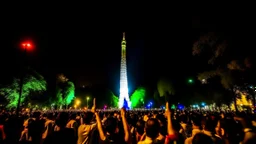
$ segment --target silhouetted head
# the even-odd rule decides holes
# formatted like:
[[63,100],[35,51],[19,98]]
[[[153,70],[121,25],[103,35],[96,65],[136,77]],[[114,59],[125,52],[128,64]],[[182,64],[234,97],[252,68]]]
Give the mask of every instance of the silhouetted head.
[[93,116],[93,113],[91,112],[86,112],[83,117],[83,122],[86,124],[90,124],[92,120]]
[[141,135],[143,135],[145,126],[145,122],[143,120],[139,120],[136,124],[136,132]]
[[68,121],[69,117],[68,113],[64,112],[61,112],[58,116],[56,120],[56,125],[60,127],[65,127]]
[[211,139],[212,138],[202,133],[199,133],[197,134],[193,137],[192,144],[214,144],[213,140]]
[[146,135],[151,138],[154,139],[158,137],[160,128],[160,125],[157,119],[153,118],[151,118],[147,120],[145,127]]
[[105,127],[107,132],[111,134],[114,134],[116,131],[118,127],[117,119],[113,118],[114,117],[111,117],[107,118],[107,119],[104,124]]
[[70,119],[75,120],[76,118],[76,113],[72,113],[70,116]]

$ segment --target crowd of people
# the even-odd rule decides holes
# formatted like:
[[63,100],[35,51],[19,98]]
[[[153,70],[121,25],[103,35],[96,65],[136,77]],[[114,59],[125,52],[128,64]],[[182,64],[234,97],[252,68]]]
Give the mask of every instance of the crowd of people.
[[168,102],[166,104],[166,110],[144,111],[127,111],[124,109],[117,111],[96,111],[96,103],[94,98],[94,103],[92,109],[89,111],[65,111],[49,111],[45,112],[33,111],[35,112],[22,111],[18,117],[14,112],[2,110],[0,114],[0,144],[72,144],[240,144],[256,144],[256,132],[254,128],[256,125],[256,118],[251,112],[242,112],[238,113],[230,112],[218,112],[196,111],[186,111],[170,110]]

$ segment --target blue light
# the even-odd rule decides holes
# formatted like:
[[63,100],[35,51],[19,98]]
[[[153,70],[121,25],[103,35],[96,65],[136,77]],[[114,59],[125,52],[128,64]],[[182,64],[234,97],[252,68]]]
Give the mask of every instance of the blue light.
[[183,110],[185,107],[185,106],[179,103],[177,107],[178,107],[179,110]]
[[165,106],[163,105],[159,107],[163,110],[165,109]]

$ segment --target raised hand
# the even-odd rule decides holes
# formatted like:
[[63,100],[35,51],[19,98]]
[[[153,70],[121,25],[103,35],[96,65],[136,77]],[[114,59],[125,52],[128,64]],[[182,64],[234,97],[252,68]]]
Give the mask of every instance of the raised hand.
[[93,105],[91,111],[91,112],[95,113],[96,111],[96,98],[94,98],[93,101]]
[[166,102],[165,113],[165,115],[169,117],[170,115],[171,117],[171,112],[169,108],[169,104],[170,103]]

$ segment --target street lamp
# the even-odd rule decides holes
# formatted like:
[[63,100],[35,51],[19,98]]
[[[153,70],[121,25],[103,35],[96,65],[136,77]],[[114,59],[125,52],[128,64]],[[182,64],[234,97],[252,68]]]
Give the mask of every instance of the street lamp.
[[[23,87],[23,81],[25,73],[24,69],[22,68],[24,67],[22,67],[20,75],[20,87],[18,100],[16,113],[18,117],[20,105],[22,95]],[[32,44],[29,42],[25,42],[23,43],[22,44],[22,49],[24,50],[23,53],[24,57],[23,55],[23,61],[22,66],[24,66],[25,59],[26,57],[26,53],[27,51],[32,49]]]
[[77,100],[76,103],[76,105],[80,105],[81,101],[79,100]]
[[21,44],[22,49],[26,52],[27,51],[32,51],[34,47],[32,43],[28,41],[24,42]]
[[32,45],[29,43],[24,43],[22,44],[25,49],[26,49]]
[[74,107],[76,110],[79,106],[81,102],[79,99],[76,99],[75,104],[74,102]]
[[188,83],[192,84],[194,82],[193,79],[188,79]]
[[87,109],[88,107],[88,102],[90,98],[88,96],[87,98]]

